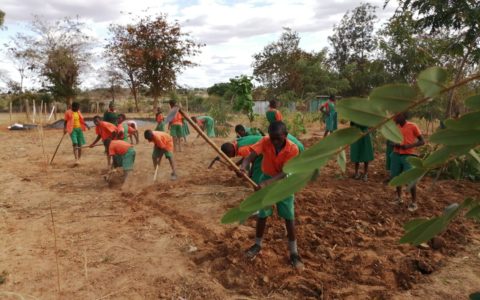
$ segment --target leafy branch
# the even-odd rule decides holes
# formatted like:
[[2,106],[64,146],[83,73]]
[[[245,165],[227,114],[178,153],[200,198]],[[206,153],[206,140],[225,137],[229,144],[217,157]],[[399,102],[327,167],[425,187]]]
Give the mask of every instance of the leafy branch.
[[[397,114],[407,111],[432,99],[441,94],[480,78],[480,72],[449,86],[445,85],[448,76],[446,71],[437,67],[433,67],[421,72],[417,79],[417,86],[422,94],[421,98],[417,99],[418,90],[405,84],[386,85],[375,89],[371,92],[368,99],[351,98],[340,101],[337,106],[337,110],[343,119],[347,119],[361,125],[368,126],[369,130],[363,133],[357,128],[353,127],[341,129],[323,139],[287,163],[284,167],[284,172],[289,174],[285,179],[278,181],[255,193],[246,198],[239,206],[231,209],[223,216],[222,223],[231,223],[243,220],[259,209],[270,206],[280,201],[287,195],[297,192],[305,187],[307,183],[317,177],[321,168],[334,156],[338,155],[338,162],[341,168],[345,170],[345,149],[351,144],[377,129],[389,140],[400,144],[403,138],[398,128],[392,120]],[[462,145],[461,149],[452,145],[447,154],[441,153],[434,156],[436,162],[446,159],[451,155],[460,155],[471,150],[480,143],[480,131],[476,129],[472,132],[468,132],[469,126],[475,116],[480,121],[480,116],[467,114],[458,120],[445,122],[457,125],[457,134],[465,129],[469,135],[468,144],[458,142],[458,138],[454,136],[456,143]],[[397,185],[408,183],[423,176],[425,169],[420,170],[416,167],[424,167],[422,160],[418,158],[410,158],[414,168],[394,178],[390,184]],[[472,107],[480,106],[480,96],[476,96],[466,101]],[[438,132],[431,137],[433,142],[440,134],[440,139],[446,133]],[[462,120],[466,115],[468,120]],[[467,136],[464,132],[463,137]],[[444,155],[439,158],[440,154]]]

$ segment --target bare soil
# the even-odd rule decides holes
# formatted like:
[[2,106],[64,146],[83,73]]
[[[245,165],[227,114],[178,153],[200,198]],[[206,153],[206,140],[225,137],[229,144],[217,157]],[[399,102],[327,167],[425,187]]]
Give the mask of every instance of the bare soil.
[[[392,203],[393,189],[385,185],[384,156],[380,152],[372,164],[369,181],[365,183],[341,174],[333,162],[323,170],[319,178],[296,196],[298,246],[306,266],[305,272],[297,272],[288,265],[287,239],[282,221],[276,217],[270,219],[262,253],[253,261],[244,260],[243,251],[253,243],[255,221],[253,217],[242,225],[222,225],[219,220],[227,209],[236,205],[251,192],[243,182],[220,163],[208,171],[207,166],[216,155],[207,144],[192,134],[184,151],[175,155],[179,171],[177,182],[169,180],[170,170],[167,161],[162,161],[157,183],[153,183],[153,169],[151,159],[151,146],[142,139],[136,147],[137,155],[133,175],[122,189],[109,188],[103,177],[107,169],[102,146],[85,150],[81,165],[75,168],[69,139],[65,138],[53,165],[46,168],[45,162],[52,154],[62,134],[61,130],[44,130],[44,155],[40,131],[11,132],[1,128],[0,177],[1,186],[0,205],[0,280],[0,299],[17,299],[19,294],[25,299],[332,299],[467,299],[468,294],[480,289],[480,226],[460,217],[436,242],[436,249],[423,249],[397,243],[403,232],[402,225],[413,218],[439,214],[449,203],[462,201],[466,196],[479,197],[480,185],[472,182],[445,180],[432,185],[432,179],[423,180],[419,186],[419,210],[414,213]],[[320,138],[311,135],[302,139],[307,147]],[[59,274],[58,279],[51,205],[55,227]],[[87,142],[95,138],[92,130],[87,133]],[[217,145],[232,138],[216,138]],[[321,132],[316,126],[310,132]]]

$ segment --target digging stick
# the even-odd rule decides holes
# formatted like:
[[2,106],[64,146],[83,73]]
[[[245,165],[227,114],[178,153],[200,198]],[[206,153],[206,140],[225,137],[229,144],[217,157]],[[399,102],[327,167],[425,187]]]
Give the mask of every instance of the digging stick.
[[157,163],[154,174],[153,181],[156,182],[158,171],[159,164]]
[[64,133],[61,138],[58,144],[54,153],[50,162],[51,165],[53,161],[60,146],[66,134],[67,133]]
[[[91,146],[86,145],[88,146],[74,147],[77,149],[91,148],[89,147]],[[92,147],[104,146],[103,145],[103,144],[97,144]]]
[[206,142],[228,163],[228,165],[234,169],[238,175],[238,172],[248,183],[250,185],[255,189],[258,189],[258,185],[245,173],[240,171],[240,168],[224,153],[221,150],[201,129],[196,123],[192,121],[182,109],[179,109],[178,111]]

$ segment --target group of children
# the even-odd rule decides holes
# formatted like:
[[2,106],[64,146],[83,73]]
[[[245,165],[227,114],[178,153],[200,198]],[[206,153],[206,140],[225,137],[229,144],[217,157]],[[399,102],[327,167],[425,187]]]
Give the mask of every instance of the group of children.
[[[240,124],[235,127],[237,138],[233,141],[221,145],[221,150],[230,158],[241,157],[237,164],[242,172],[246,172],[260,188],[289,176],[282,170],[285,164],[304,150],[304,145],[288,132],[281,113],[277,109],[276,101],[270,101],[270,106],[266,114],[269,124],[267,137],[260,129],[246,127]],[[138,135],[137,128],[126,123],[126,117],[120,113],[116,119],[113,104],[102,120],[99,116],[94,116],[97,138],[89,147],[93,147],[100,139],[104,143],[109,165],[112,156],[115,167],[122,167],[127,173],[134,168],[135,152],[132,143],[127,142],[127,137]],[[152,156],[154,169],[159,165],[163,154],[169,160],[172,171],[171,176],[173,180],[177,177],[173,151],[181,151],[181,139],[186,139],[185,121],[178,109],[175,114],[168,123],[159,109],[156,115],[157,126],[154,131],[146,130],[144,134],[145,139],[154,144]],[[391,149],[391,153],[387,153],[387,165],[392,178],[411,168],[407,158],[415,154],[415,148],[424,144],[424,140],[417,125],[408,121],[403,113],[397,115],[394,119],[403,136],[403,142],[399,144],[389,143],[387,149]],[[303,269],[304,265],[298,252],[295,231],[294,195],[289,195],[276,204],[278,215],[285,220],[291,264],[298,269]],[[373,147],[371,138],[368,134],[350,146],[350,156],[355,165],[354,179],[368,180],[368,163],[374,159]],[[86,143],[83,133],[88,127],[78,109],[78,103],[74,103],[71,109],[65,113],[65,132],[70,134],[72,141],[76,163],[79,163],[81,156],[81,147]],[[262,249],[267,218],[272,215],[272,207],[266,207],[258,212],[254,245],[246,250],[246,257],[253,260]],[[325,136],[337,129],[337,118],[335,108],[335,96],[331,97],[320,109],[326,116],[326,128]],[[214,120],[206,115],[191,118],[210,137],[215,137]],[[412,211],[417,209],[415,184],[410,184],[412,200],[408,207]],[[365,133],[369,128],[352,122],[351,126],[357,127]],[[397,187],[396,202],[401,203],[401,187]],[[175,101],[168,102],[172,110],[178,108]],[[364,163],[364,174],[359,173],[360,163]],[[170,134],[165,132],[167,124]]]

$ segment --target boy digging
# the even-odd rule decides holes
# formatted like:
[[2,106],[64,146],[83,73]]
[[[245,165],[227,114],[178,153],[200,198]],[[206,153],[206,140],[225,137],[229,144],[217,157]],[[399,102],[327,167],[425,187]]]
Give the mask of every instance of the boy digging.
[[101,139],[105,147],[105,152],[107,155],[107,163],[109,168],[110,168],[111,162],[111,158],[108,154],[108,148],[109,142],[117,138],[117,126],[116,126],[111,123],[103,121],[102,122],[100,116],[95,116],[93,119],[94,125],[95,123],[96,128],[95,128],[97,136],[93,143],[88,147],[93,148],[97,142]]
[[[408,122],[406,113],[401,113],[394,117],[394,120],[403,135],[403,140],[401,144],[393,144],[393,151],[391,154],[390,166],[391,178],[395,177],[408,170],[411,169],[411,165],[406,159],[411,156],[416,156],[414,148],[424,145],[425,143],[424,139],[417,125],[411,122]],[[416,182],[412,182],[409,186],[411,197],[411,202],[408,207],[408,210],[412,212],[417,210],[416,197]],[[401,197],[402,191],[401,185],[396,188],[396,201],[399,205],[403,202]]]
[[[262,168],[263,175],[259,182],[260,189],[287,176],[283,171],[283,167],[289,160],[298,155],[299,151],[298,146],[287,139],[288,132],[285,124],[279,121],[275,121],[270,124],[268,131],[269,136],[263,138],[257,143],[252,146],[250,155],[244,159],[240,169],[245,172],[250,163],[256,160],[257,156],[263,155]],[[294,195],[291,195],[276,204],[279,216],[285,219],[291,263],[296,269],[303,269],[304,265],[298,253],[294,222]],[[267,217],[272,216],[272,207],[260,210],[257,220],[256,231],[255,244],[246,251],[247,258],[254,259],[261,250],[264,232],[265,230]]]
[[159,131],[146,130],[144,134],[145,139],[154,144],[152,156],[153,163],[154,169],[160,166],[160,163],[163,156],[165,153],[165,156],[169,161],[172,170],[171,177],[172,181],[177,179],[175,163],[173,157],[173,140],[171,136],[167,133]]
[[111,169],[123,167],[124,173],[123,183],[127,179],[128,175],[133,169],[135,158],[136,153],[133,146],[129,143],[125,141],[121,140],[114,140],[109,143],[108,148],[108,155],[113,158],[113,168]]
[[83,133],[88,126],[85,122],[83,116],[79,110],[79,103],[73,101],[71,109],[66,111],[64,117],[64,133],[69,133],[72,141],[74,157],[75,157],[75,165],[80,165],[81,153],[82,155],[81,147],[86,143],[85,138]]

